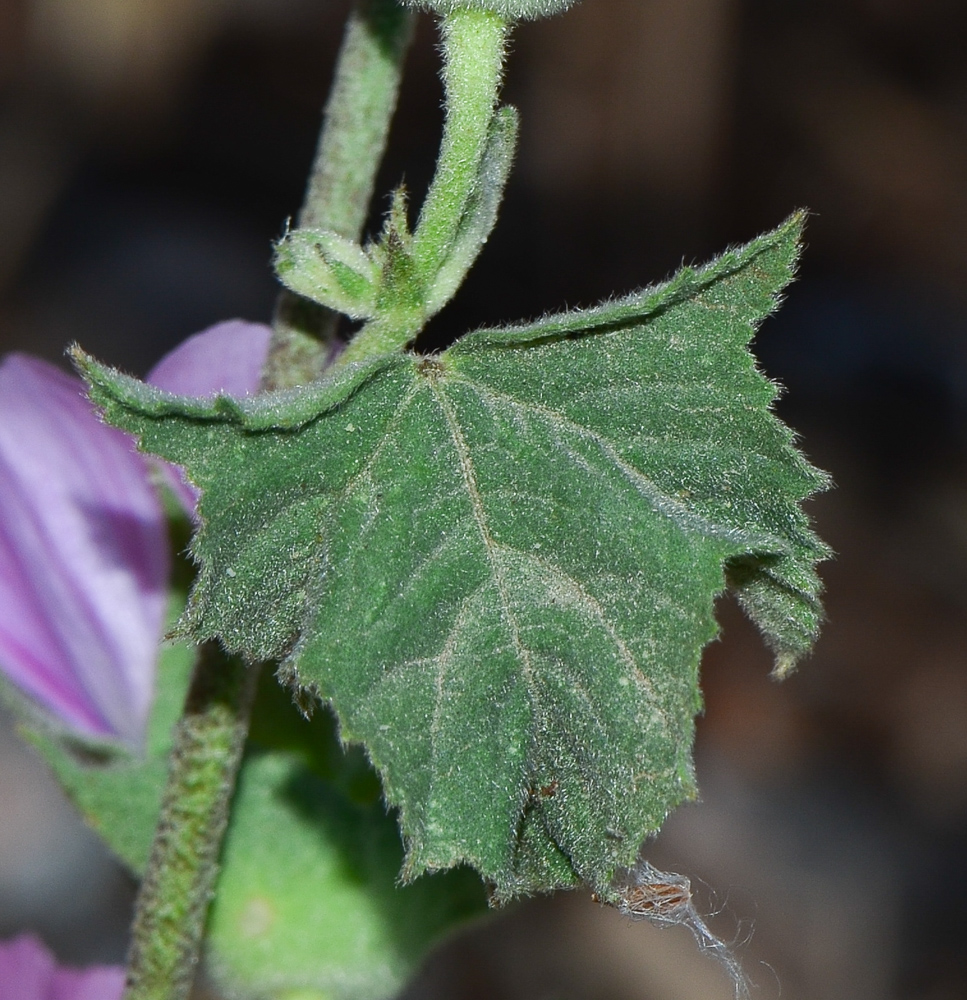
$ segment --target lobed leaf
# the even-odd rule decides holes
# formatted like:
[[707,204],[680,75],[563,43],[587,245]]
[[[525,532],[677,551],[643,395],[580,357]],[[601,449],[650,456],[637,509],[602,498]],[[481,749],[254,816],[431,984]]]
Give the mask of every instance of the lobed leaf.
[[255,658],[283,658],[282,676],[334,705],[345,741],[362,743],[380,772],[388,802],[398,807],[407,850],[404,878],[469,862],[494,886],[496,899],[585,882],[604,894],[618,868],[628,867],[671,808],[695,793],[691,755],[700,651],[716,633],[712,604],[730,580],[787,670],[812,642],[820,617],[815,563],[828,552],[811,531],[799,503],[827,482],[794,448],[792,434],[770,411],[777,389],[757,371],[746,344],[793,274],[802,219],[798,214],[774,231],[700,269],[685,268],[669,282],[592,309],[468,335],[437,357],[398,353],[344,369],[301,393],[208,404],[162,394],[77,355],[92,392],[111,422],[140,436],[143,447],[184,466],[201,490],[202,529],[192,545],[201,572],[184,625],[198,640],[218,636],[229,648]]

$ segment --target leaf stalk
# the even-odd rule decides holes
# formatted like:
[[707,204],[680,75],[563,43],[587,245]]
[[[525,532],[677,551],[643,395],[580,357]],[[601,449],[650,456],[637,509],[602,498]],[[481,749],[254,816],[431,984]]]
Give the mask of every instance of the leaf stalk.
[[[413,261],[416,281],[424,294],[431,290],[440,271],[446,264],[456,244],[469,206],[482,180],[481,167],[491,136],[507,46],[509,23],[493,11],[459,8],[441,18],[446,109],[443,136],[435,173],[422,207],[409,252]],[[403,310],[399,316],[381,317],[362,329],[339,358],[339,365],[398,350],[418,333],[427,318],[427,310]]]
[[413,254],[425,282],[431,282],[446,259],[456,237],[460,222],[478,179],[479,168],[487,143],[501,81],[509,26],[499,15],[483,10],[458,9],[442,19],[441,28],[444,56],[444,79],[446,98],[446,113],[443,138],[435,174],[422,207],[419,222],[414,233]]

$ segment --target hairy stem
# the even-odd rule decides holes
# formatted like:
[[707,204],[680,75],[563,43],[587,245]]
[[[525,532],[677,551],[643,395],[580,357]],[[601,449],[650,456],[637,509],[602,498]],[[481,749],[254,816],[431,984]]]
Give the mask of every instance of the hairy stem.
[[218,869],[218,858],[229,815],[229,807],[249,725],[249,720],[259,669],[225,655],[215,643],[206,643],[200,650],[182,717],[177,726],[161,813],[144,880],[138,894],[124,1000],[184,1000],[190,991],[198,962],[206,916]]
[[500,16],[488,11],[459,9],[444,17],[441,26],[445,62],[443,71],[446,96],[446,115],[443,138],[435,174],[422,208],[418,225],[414,234],[413,255],[425,280],[432,280],[445,259],[456,235],[464,210],[476,182],[497,100],[506,48],[508,25]]
[[[465,212],[479,180],[480,165],[486,149],[500,85],[509,27],[501,16],[487,10],[457,9],[442,19],[446,113],[442,143],[433,180],[428,191],[413,238],[411,253],[419,282],[428,290],[452,251]],[[417,313],[407,313],[402,322],[378,320],[361,330],[338,360],[340,364],[359,360],[398,349],[417,333],[425,319]]]
[[[323,125],[304,200],[297,222],[300,227],[325,229],[354,240],[359,240],[365,223],[397,98],[405,54],[412,34],[413,15],[394,0],[358,0],[348,21],[337,64],[333,86],[324,113]],[[263,380],[263,388],[285,388],[317,379],[330,357],[339,315],[283,289],[279,297],[273,324],[274,334]]]

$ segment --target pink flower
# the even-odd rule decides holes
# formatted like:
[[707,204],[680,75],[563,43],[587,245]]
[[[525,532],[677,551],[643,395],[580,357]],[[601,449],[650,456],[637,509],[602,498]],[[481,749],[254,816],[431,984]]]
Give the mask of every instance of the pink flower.
[[[221,323],[188,338],[161,359],[148,373],[145,381],[164,390],[186,396],[209,397],[218,393],[239,398],[257,392],[271,337],[271,329],[263,325],[234,320]],[[165,464],[168,484],[174,491],[187,511],[193,512],[199,493],[175,467]]]
[[125,435],[100,423],[83,393],[79,380],[38,359],[12,354],[0,366],[0,661],[7,676],[72,728],[88,736],[114,738],[133,745],[140,743],[152,695],[153,667],[164,615],[169,567],[166,524],[159,500],[149,481],[147,464]]
[[220,323],[188,338],[163,357],[148,373],[146,381],[164,390],[186,396],[209,397],[217,393],[238,397],[249,395],[257,391],[271,336],[271,329],[265,325],[233,320]]
[[[165,611],[169,568],[167,525],[145,461],[127,436],[101,422],[85,396],[79,380],[38,359],[13,354],[0,363],[0,671],[67,727],[85,736],[116,740],[138,749],[142,743],[153,692],[154,671]],[[162,387],[187,395],[203,395],[222,390],[239,396],[256,390],[270,335],[269,328],[236,321],[219,325],[186,341],[155,367],[151,379]]]
[[83,970],[58,967],[56,960],[39,940],[32,935],[26,934],[7,942],[0,942],[0,1000],[120,1000],[124,988],[125,970],[116,966],[93,966]]

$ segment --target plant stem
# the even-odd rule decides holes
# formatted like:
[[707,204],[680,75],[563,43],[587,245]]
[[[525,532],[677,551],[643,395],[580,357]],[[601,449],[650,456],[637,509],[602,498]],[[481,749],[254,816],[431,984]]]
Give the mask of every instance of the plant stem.
[[[304,201],[297,220],[300,227],[325,229],[356,241],[361,238],[396,104],[405,54],[412,34],[413,14],[394,0],[358,0],[348,20]],[[277,302],[273,338],[263,379],[263,388],[285,388],[318,379],[330,358],[339,315],[283,289]]]
[[412,252],[425,283],[429,284],[446,258],[457,232],[466,205],[477,181],[479,168],[488,140],[489,128],[496,106],[506,48],[508,25],[498,14],[483,10],[457,9],[443,18],[441,25],[445,60],[443,69],[446,98],[446,115],[443,138],[435,175],[424,202],[414,237]]
[[[218,859],[229,816],[229,807],[247,736],[259,667],[225,655],[215,642],[201,646],[183,715],[176,728],[168,778],[148,867],[138,894],[124,1000],[185,1000],[191,989],[200,953],[207,911],[218,873]],[[314,163],[298,222],[301,226],[325,228],[356,240],[361,236],[397,96],[403,58],[411,34],[413,17],[394,0],[358,0],[347,26]],[[262,376],[263,388],[280,388],[312,380],[324,366],[335,330],[333,315],[284,292],[277,307],[275,334]]]
[[198,961],[207,911],[218,870],[218,858],[229,815],[229,806],[246,738],[259,668],[225,655],[216,643],[206,643],[200,649],[183,714],[176,728],[167,784],[148,866],[137,899],[124,1000],[182,1000],[189,995]]
[[[490,125],[495,112],[509,25],[500,16],[489,11],[458,9],[442,18],[446,112],[443,137],[435,174],[424,202],[411,247],[416,280],[425,289],[429,288],[452,248],[465,210],[478,181],[480,165],[488,142]],[[405,311],[399,317],[382,317],[360,330],[337,360],[339,365],[398,350],[418,333],[426,318],[416,311]]]

